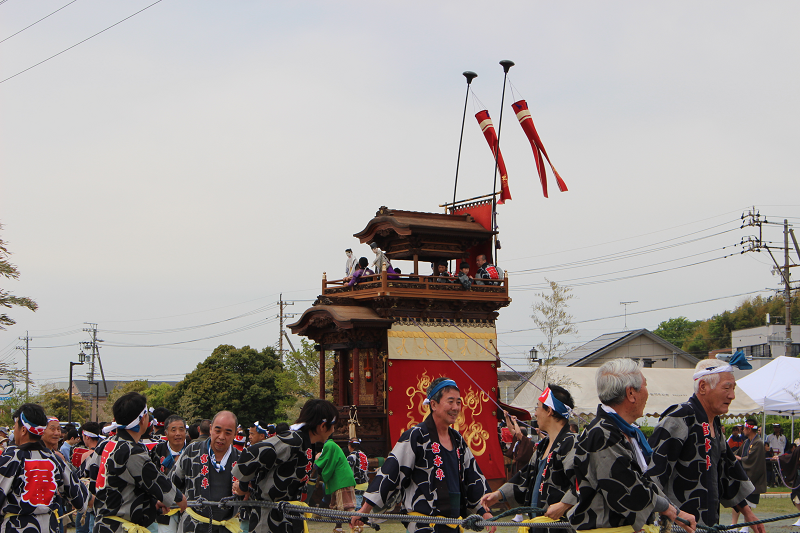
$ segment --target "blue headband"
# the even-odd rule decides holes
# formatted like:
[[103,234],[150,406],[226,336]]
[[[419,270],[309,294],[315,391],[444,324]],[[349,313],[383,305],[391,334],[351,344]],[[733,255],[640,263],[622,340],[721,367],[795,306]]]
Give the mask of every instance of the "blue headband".
[[260,425],[259,421],[255,421],[253,425],[257,430],[257,432],[266,435],[268,434],[268,430]]
[[426,405],[430,403],[432,397],[438,393],[441,390],[447,387],[452,387],[458,389],[458,387],[455,381],[451,379],[445,379],[432,388],[428,394],[426,400],[422,403]]

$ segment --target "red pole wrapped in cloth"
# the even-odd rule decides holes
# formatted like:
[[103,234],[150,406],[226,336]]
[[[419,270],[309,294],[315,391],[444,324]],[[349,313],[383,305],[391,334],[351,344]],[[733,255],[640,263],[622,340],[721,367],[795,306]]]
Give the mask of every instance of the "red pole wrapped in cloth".
[[487,110],[482,110],[475,115],[483,133],[491,149],[492,153],[497,159],[497,165],[501,175],[501,191],[500,198],[496,204],[502,204],[507,200],[512,200],[508,184],[508,180],[506,168],[501,153],[499,149],[497,136],[491,119]]
[[544,196],[548,197],[546,177],[546,171],[542,154],[543,154],[550,166],[556,179],[558,186],[561,192],[565,192],[568,190],[566,185],[552,164],[540,138],[535,128],[531,115],[525,100],[519,100],[511,105],[523,129],[531,144],[533,151],[537,169],[542,187]]

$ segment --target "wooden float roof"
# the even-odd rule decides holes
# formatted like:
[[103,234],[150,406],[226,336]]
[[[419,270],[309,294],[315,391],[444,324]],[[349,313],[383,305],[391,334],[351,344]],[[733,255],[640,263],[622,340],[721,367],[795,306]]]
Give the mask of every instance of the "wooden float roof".
[[495,233],[485,228],[468,214],[461,215],[395,210],[382,206],[362,231],[353,235],[363,243],[376,243],[390,259],[411,259],[416,254],[419,260],[424,261],[461,257],[467,249],[490,240]]

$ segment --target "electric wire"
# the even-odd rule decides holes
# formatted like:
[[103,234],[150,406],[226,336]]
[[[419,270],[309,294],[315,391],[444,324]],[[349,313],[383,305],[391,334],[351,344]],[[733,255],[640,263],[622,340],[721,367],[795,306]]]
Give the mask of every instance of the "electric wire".
[[262,320],[236,329],[213,335],[201,338],[167,343],[153,344],[132,344],[124,343],[104,342],[104,347],[131,348],[148,348],[170,346],[191,343],[229,335],[245,331],[268,324],[278,319],[275,318],[269,318],[271,319]]
[[[570,280],[556,282],[566,287],[576,287],[593,285],[613,282],[640,277],[653,275],[694,266],[724,259],[736,255],[740,255],[740,252],[719,257],[678,266],[671,268],[664,269],[633,275],[601,280],[590,281],[578,283],[568,283],[565,281],[574,281],[584,279],[588,279],[596,276],[589,276],[581,278],[574,278]],[[511,288],[510,291],[521,291],[540,290],[548,288],[548,285],[542,285],[538,286],[532,285],[524,288]]]
[[6,41],[19,34],[49,17],[54,14],[62,10],[72,4],[78,0],[73,0],[68,3],[60,8],[54,11],[42,18],[11,35],[1,40],[0,39],[0,44]]
[[[617,274],[656,266],[679,261],[708,254],[713,252],[722,251],[720,250],[707,250],[678,258],[661,261],[654,263],[605,273],[564,280],[562,281],[565,283],[571,281],[595,278],[597,277]],[[521,285],[514,288],[518,289],[527,287],[530,285]],[[541,286],[538,284],[531,284],[537,286]]]
[[[667,306],[649,310],[628,312],[627,311],[627,316],[642,314],[670,309],[720,300],[730,298],[766,292],[770,292],[769,288],[721,297],[713,298],[692,302]],[[575,324],[585,323],[624,317],[626,315],[616,315],[605,317],[581,320],[572,322]],[[498,332],[498,334],[509,334],[536,330],[540,328],[532,327],[534,328],[528,328]]]
[[[116,26],[140,13],[161,2],[163,0],[156,0],[155,2],[102,30],[55,54],[19,72],[0,81],[0,84],[4,83],[48,61],[68,51],[93,38]],[[0,0],[1,1],[8,1],[6,0]]]
[[724,231],[678,243],[675,243],[657,248],[647,249],[668,242],[666,241],[632,249],[587,259],[583,259],[575,261],[543,267],[538,267],[513,271],[509,270],[509,273],[514,274],[534,273],[538,271],[551,271],[564,269],[585,267],[625,259],[627,259],[651,253],[667,250],[709,238],[717,236],[733,231],[738,231],[740,228],[733,228]]

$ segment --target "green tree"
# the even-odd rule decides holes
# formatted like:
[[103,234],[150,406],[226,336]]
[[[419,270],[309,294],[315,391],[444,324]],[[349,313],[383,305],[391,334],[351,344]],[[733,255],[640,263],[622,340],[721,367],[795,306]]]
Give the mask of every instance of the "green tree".
[[[536,327],[544,334],[545,340],[536,345],[541,362],[533,374],[533,379],[540,380],[546,386],[552,379],[551,367],[559,361],[568,350],[563,340],[564,336],[574,335],[578,333],[577,329],[573,322],[573,316],[568,313],[569,301],[575,298],[570,288],[558,285],[556,282],[546,279],[550,287],[550,292],[542,292],[537,295],[542,300],[533,304],[533,313],[532,318]],[[562,379],[560,384],[569,385]]]
[[255,420],[276,421],[285,419],[287,410],[296,400],[290,392],[296,381],[292,375],[284,370],[279,356],[274,348],[268,347],[259,352],[247,346],[238,349],[230,345],[220,345],[167,395],[167,407],[177,412],[189,420],[212,418],[215,413],[224,409],[230,410],[237,414],[240,424],[246,427]]
[[109,421],[113,420],[113,406],[117,399],[128,392],[138,392],[142,394],[148,389],[148,384],[147,380],[136,380],[118,385],[111,391],[109,393],[100,413],[99,420]]
[[[45,410],[48,416],[53,416],[64,422],[69,421],[69,394],[67,389],[50,389],[43,392],[38,402]],[[82,424],[86,422],[90,416],[90,405],[80,395],[72,394],[72,421]]]
[[[309,398],[316,398],[319,394],[319,352],[314,349],[314,344],[306,339],[301,339],[301,346],[299,350],[291,350],[285,357],[284,366],[287,372],[295,378],[296,383],[293,388],[296,398],[295,403],[289,411],[288,419],[295,419],[299,413],[302,406]],[[326,363],[325,367],[326,399],[332,399],[333,377],[334,352],[328,350],[325,354]]]
[[12,393],[7,395],[9,399],[0,404],[0,425],[13,427],[14,423],[13,419],[11,416],[15,410],[23,404],[28,402],[41,404],[41,398],[37,395],[31,395],[29,399],[26,399],[26,395],[24,387],[16,388]]
[[167,383],[162,383],[150,386],[142,393],[147,399],[148,406],[153,408],[166,407],[167,397],[169,393],[173,390],[173,386]]
[[[30,298],[16,296],[3,289],[0,288],[0,305],[6,308],[10,308],[13,306],[18,306],[27,308],[33,311],[37,310],[38,304]],[[0,275],[6,278],[15,280],[19,278],[19,272],[16,266],[10,263],[8,259],[11,255],[7,248],[6,243],[0,238]],[[14,325],[16,321],[4,313],[0,313],[0,330],[5,330],[5,326]],[[1,230],[3,225],[0,225]]]
[[674,318],[661,322],[657,328],[652,332],[660,337],[678,347],[682,347],[684,343],[694,332],[702,321],[691,321],[681,315],[680,317]]

